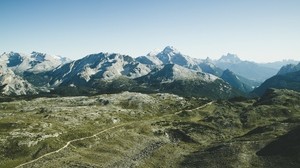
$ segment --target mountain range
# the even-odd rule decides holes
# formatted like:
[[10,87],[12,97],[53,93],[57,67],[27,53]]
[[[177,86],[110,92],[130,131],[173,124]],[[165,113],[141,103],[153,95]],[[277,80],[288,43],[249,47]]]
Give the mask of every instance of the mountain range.
[[[294,71],[298,70],[298,65],[294,65],[297,62],[292,60],[265,64],[261,64],[248,61],[243,61],[233,54],[228,54],[217,60],[205,59],[197,59],[183,54],[173,47],[167,46],[160,52],[151,52],[144,56],[140,56],[136,58],[126,55],[111,53],[101,53],[89,55],[77,60],[72,61],[64,57],[35,52],[28,54],[24,54],[12,52],[0,54],[0,83],[3,95],[21,95],[47,93],[64,94],[84,93],[88,94],[93,93],[107,93],[119,91],[162,92],[176,93],[180,95],[216,98],[228,98],[236,96],[245,96],[260,85],[265,80],[278,73]],[[287,65],[284,63],[292,63],[293,65]],[[281,68],[281,64],[286,66]]]
[[223,55],[220,59],[214,61],[213,63],[217,66],[223,69],[229,69],[233,72],[248,79],[258,82],[262,82],[274,75],[276,75],[279,69],[283,66],[289,64],[293,64],[297,63],[297,61],[291,60],[286,60],[279,62],[279,61],[271,63],[257,63],[249,61],[244,61],[242,60],[236,55],[228,53],[227,55]]
[[44,88],[39,88],[34,85],[34,83],[29,83],[25,76],[30,76],[29,74],[33,75],[49,71],[57,67],[58,66],[70,61],[69,59],[64,57],[52,55],[45,54],[36,52],[32,52],[31,54],[24,54],[12,52],[8,53],[3,53],[0,57],[0,83],[2,86],[2,93],[6,95],[19,95],[34,94],[38,94]]

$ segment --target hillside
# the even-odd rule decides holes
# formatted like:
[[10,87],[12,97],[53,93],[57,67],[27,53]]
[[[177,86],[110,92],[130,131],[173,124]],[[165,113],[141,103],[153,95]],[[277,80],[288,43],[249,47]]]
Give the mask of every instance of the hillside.
[[268,79],[257,88],[253,91],[253,93],[260,96],[261,95],[263,95],[266,90],[270,88],[284,89],[288,89],[298,91],[300,91],[300,71],[295,71],[297,72],[286,73],[288,74],[276,75],[274,76],[269,79]]
[[106,94],[88,97],[84,96],[74,97],[39,98],[25,101],[21,100],[0,103],[1,113],[0,124],[1,134],[0,149],[4,152],[0,156],[0,167],[75,167],[155,167],[159,166],[164,167],[238,167],[242,165],[246,167],[299,167],[299,140],[300,114],[299,107],[300,93],[287,90],[271,90],[258,100],[251,100],[211,101],[207,99],[188,99],[170,94],[145,94],[125,92],[118,94]]

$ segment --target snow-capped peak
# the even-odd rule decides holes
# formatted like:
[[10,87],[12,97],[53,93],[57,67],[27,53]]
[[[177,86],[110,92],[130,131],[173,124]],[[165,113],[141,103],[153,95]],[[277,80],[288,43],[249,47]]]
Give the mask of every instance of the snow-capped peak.
[[171,53],[175,54],[179,54],[180,52],[172,46],[167,46],[167,48],[166,46],[162,52],[165,54],[169,54]]
[[85,57],[79,60],[73,61],[55,69],[53,73],[55,77],[51,80],[50,85],[56,86],[62,84],[73,84],[77,86],[83,85],[89,82],[91,83],[99,79],[109,81],[113,80],[120,77],[135,78],[148,74],[150,70],[147,66],[138,62],[133,58],[127,55],[123,55],[114,53],[110,54],[111,53],[100,53],[96,54],[92,54]]
[[207,58],[202,61],[206,63],[211,63],[212,65],[213,61],[211,58],[207,57]]
[[136,59],[138,62],[152,66],[155,65],[159,65],[174,64],[182,66],[187,68],[196,70],[201,71],[201,69],[198,65],[198,61],[197,60],[186,55],[184,55],[178,51],[178,50],[171,46],[166,46],[162,51],[158,52],[151,52],[146,56],[141,56]]
[[50,55],[48,54],[33,51],[31,54],[15,53],[16,52],[4,53],[0,56],[0,62],[4,63],[9,68],[17,74],[22,76],[23,73],[27,71],[27,72],[31,72],[36,73],[43,72],[51,70],[64,63],[69,62],[69,59],[63,57]]

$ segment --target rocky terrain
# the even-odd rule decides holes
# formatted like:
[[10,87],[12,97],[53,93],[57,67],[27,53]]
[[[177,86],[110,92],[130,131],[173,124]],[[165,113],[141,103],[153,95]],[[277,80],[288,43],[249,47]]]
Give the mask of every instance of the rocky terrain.
[[238,98],[214,101],[202,98],[185,98],[171,94],[162,93],[150,94],[144,94],[132,92],[125,92],[117,94],[105,94],[93,96],[63,97],[19,98],[1,99],[0,108],[0,148],[1,152],[0,159],[0,167],[93,167],[300,167],[299,141],[300,115],[299,107],[300,93],[288,90],[278,90],[270,89],[260,99],[252,99]]
[[[211,60],[210,58],[202,59],[193,58],[180,52],[172,46],[168,46],[159,52],[151,52],[144,56],[135,57],[114,53],[106,53],[102,52],[88,55],[78,60],[70,60],[64,57],[36,52],[30,54],[26,54],[14,52],[4,53],[0,55],[0,94],[5,95],[33,95],[49,93],[58,94],[62,96],[81,95],[92,95],[102,93],[116,93],[124,91],[151,93],[166,92],[183,96],[206,97],[215,99],[218,98],[224,99],[236,96],[245,96],[256,88],[265,80],[273,76],[282,67],[279,73],[284,72],[284,73],[293,72],[300,68],[294,64],[286,65],[297,62],[292,60],[263,64],[241,60],[236,55],[230,54],[223,56],[218,60]],[[195,88],[201,88],[194,93]]]
[[[95,168],[100,167],[209,167],[300,167],[299,138],[300,119],[299,66],[295,64],[283,66],[276,76],[270,77],[286,62],[262,64],[240,60],[237,56],[229,54],[218,60],[204,59],[206,60],[195,59],[181,53],[173,47],[168,46],[160,52],[154,52],[135,58],[127,55],[104,53],[92,54],[77,60],[72,61],[62,57],[33,52],[29,55],[11,52],[2,54],[0,60],[0,167],[34,168],[73,167]],[[251,68],[256,70],[249,74]],[[270,76],[264,83],[260,82]]]

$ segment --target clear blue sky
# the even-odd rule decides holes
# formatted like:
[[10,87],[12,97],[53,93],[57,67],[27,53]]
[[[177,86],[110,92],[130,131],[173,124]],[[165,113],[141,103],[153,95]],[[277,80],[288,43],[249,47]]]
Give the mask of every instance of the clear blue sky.
[[285,59],[300,59],[300,0],[0,0],[0,53],[11,51],[29,53],[36,51],[66,56],[72,59],[80,58],[88,54],[102,52],[115,52],[134,56],[144,55],[155,49],[162,49],[168,45],[173,46],[183,53],[198,58],[217,58],[229,52],[234,53],[244,60],[254,60],[260,62],[266,62]]

